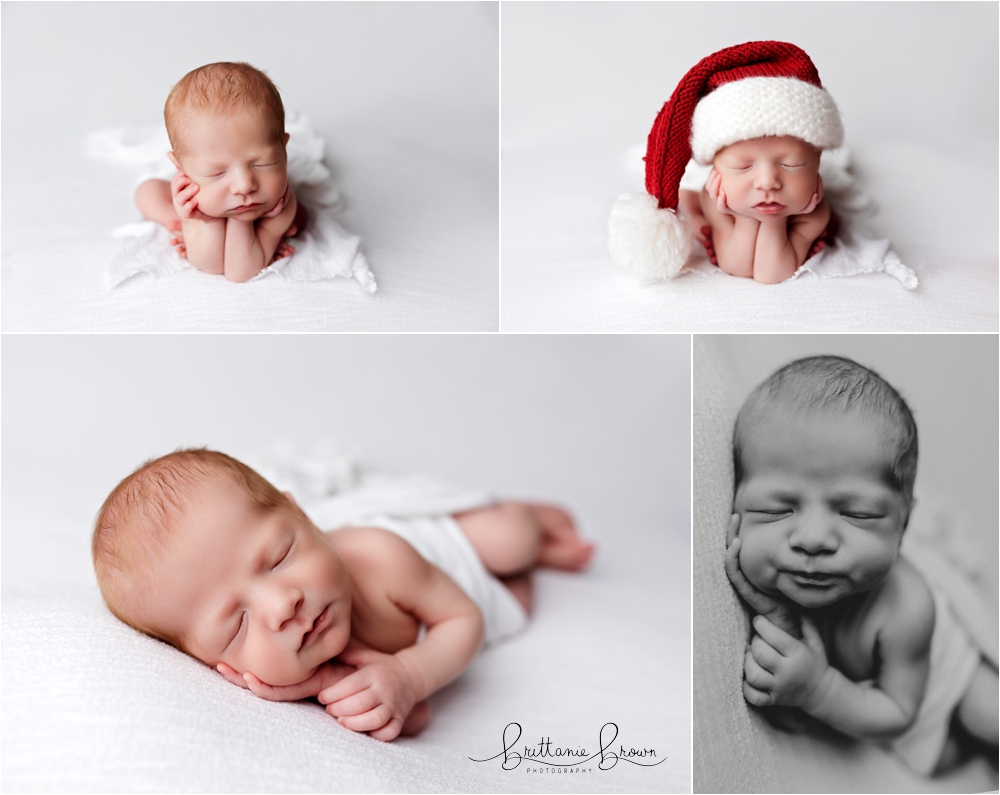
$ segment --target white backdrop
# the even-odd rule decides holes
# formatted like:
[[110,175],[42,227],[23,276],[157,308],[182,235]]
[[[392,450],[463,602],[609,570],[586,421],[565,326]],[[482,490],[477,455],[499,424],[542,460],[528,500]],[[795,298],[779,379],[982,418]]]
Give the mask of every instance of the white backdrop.
[[[3,179],[3,330],[25,331],[216,330],[480,331],[498,328],[498,4],[257,2],[177,4],[170,2],[4,3],[2,7]],[[267,72],[280,90],[286,110],[304,112],[327,144],[327,161],[348,204],[341,225],[360,237],[381,291],[372,299],[351,282],[289,284],[272,275],[243,289],[190,272],[155,281],[143,275],[110,292],[103,275],[116,244],[109,230],[140,218],[132,200],[136,172],[87,158],[83,145],[89,132],[111,126],[160,123],[169,88],[191,69],[220,60],[247,61]]]
[[[502,10],[502,322],[504,330],[713,331],[909,331],[997,329],[998,147],[998,6],[994,3],[956,2],[553,3],[506,3]],[[616,272],[609,263],[606,225],[612,203],[620,193],[643,190],[642,161],[628,158],[630,148],[644,146],[653,121],[683,75],[703,58],[724,47],[763,38],[793,42],[809,53],[840,110],[858,176],[879,207],[875,227],[922,280],[921,288],[910,294],[884,275],[820,281],[810,276],[770,289],[741,280],[691,275],[663,284],[639,289],[631,275]]]
[[[312,789],[439,789],[473,791],[690,791],[690,337],[588,337],[253,335],[9,335],[3,337],[2,595],[4,608],[3,757],[5,788],[117,789],[282,789],[281,781]],[[599,548],[593,568],[582,576],[543,571],[537,581],[537,615],[525,635],[483,653],[459,682],[436,697],[431,727],[421,737],[379,748],[376,763],[350,749],[337,726],[312,727],[302,745],[337,743],[328,759],[288,780],[269,767],[254,780],[244,758],[252,749],[230,748],[211,766],[200,757],[161,778],[143,779],[109,750],[115,738],[131,749],[129,723],[115,710],[124,695],[101,704],[92,678],[79,681],[63,661],[81,650],[66,648],[43,662],[16,628],[40,611],[36,623],[100,603],[88,553],[91,522],[106,493],[144,459],[186,445],[208,445],[240,457],[262,450],[281,435],[304,440],[333,436],[383,471],[432,473],[512,497],[546,499],[567,505]],[[591,747],[603,722],[618,722],[625,745],[654,747],[667,761],[650,770],[622,764],[605,775],[541,778],[467,760],[497,753],[506,720],[520,719],[532,744],[542,731],[558,743]],[[138,720],[165,737],[163,749],[135,750],[137,757],[173,770],[171,718],[183,700],[177,691],[190,674],[167,667],[155,675],[158,695]],[[263,704],[243,705],[236,688],[224,689],[198,709],[234,712],[238,723],[261,720],[273,728],[278,712]],[[149,669],[126,655],[112,670],[123,682],[148,680]],[[406,778],[418,759],[442,778],[419,781]],[[51,766],[30,765],[40,734]],[[86,733],[94,719],[103,725],[101,742]],[[83,764],[73,754],[90,746]],[[80,699],[94,717],[82,717]]]

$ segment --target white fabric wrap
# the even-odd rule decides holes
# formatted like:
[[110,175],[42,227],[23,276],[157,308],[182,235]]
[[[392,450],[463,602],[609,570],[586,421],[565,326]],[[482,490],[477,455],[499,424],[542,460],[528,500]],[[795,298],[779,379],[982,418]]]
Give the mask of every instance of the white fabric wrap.
[[692,121],[691,149],[694,159],[701,164],[710,164],[718,151],[732,143],[767,136],[793,136],[822,149],[837,148],[843,143],[843,130],[839,112],[833,99],[826,90],[793,78],[760,77],[745,79],[725,84],[713,91],[697,104]]

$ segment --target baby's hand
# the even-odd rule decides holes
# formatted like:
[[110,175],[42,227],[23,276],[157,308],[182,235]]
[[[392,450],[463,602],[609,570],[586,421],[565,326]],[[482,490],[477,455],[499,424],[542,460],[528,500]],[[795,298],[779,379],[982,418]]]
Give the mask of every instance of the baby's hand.
[[822,178],[818,174],[817,179],[817,187],[806,207],[797,213],[791,213],[794,215],[805,215],[813,212],[823,199],[823,189]]
[[730,581],[739,595],[755,612],[768,618],[771,622],[796,638],[801,637],[800,622],[798,612],[781,600],[757,589],[747,580],[740,567],[739,559],[742,541],[738,536],[741,516],[735,512],[731,517],[728,535],[729,542],[725,559],[725,570]]
[[713,166],[706,183],[706,187],[709,197],[714,201],[719,212],[732,215],[735,214],[728,206],[725,193],[721,185],[721,176]]
[[830,670],[821,636],[808,618],[802,620],[803,640],[797,640],[760,615],[752,621],[758,634],[753,638],[745,655],[743,692],[746,700],[756,706],[784,705],[798,707],[808,710],[816,706],[823,691],[822,682]]
[[208,222],[220,220],[209,216],[199,210],[196,195],[200,187],[182,172],[178,172],[171,183],[171,191],[174,208],[180,218],[186,220],[200,220]]
[[260,217],[265,218],[271,218],[280,214],[281,212],[291,199],[291,191],[290,184],[286,183],[286,190],[273,208]]
[[349,647],[338,658],[350,665],[357,665],[357,671],[340,682],[320,692],[317,699],[326,706],[328,713],[337,718],[340,724],[353,731],[368,732],[375,740],[390,741],[398,736],[417,701],[417,684],[397,656],[359,647]]
[[249,671],[241,675],[231,667],[224,663],[219,663],[216,668],[227,680],[236,685],[250,690],[256,695],[267,700],[276,701],[294,701],[317,696],[322,690],[331,686],[355,672],[355,668],[347,665],[327,662],[317,668],[310,678],[300,683],[284,686],[274,686],[266,684]]

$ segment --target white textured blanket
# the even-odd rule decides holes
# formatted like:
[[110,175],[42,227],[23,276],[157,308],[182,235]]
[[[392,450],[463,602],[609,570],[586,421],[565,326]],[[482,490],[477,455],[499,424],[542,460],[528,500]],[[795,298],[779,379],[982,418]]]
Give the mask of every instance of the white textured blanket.
[[[252,281],[276,273],[287,281],[306,282],[339,277],[355,279],[369,295],[376,291],[376,282],[360,246],[360,238],[345,231],[335,220],[342,207],[341,198],[323,161],[325,145],[304,115],[289,113],[285,124],[290,136],[287,148],[289,179],[298,198],[308,209],[310,217],[306,226],[294,240],[295,253],[263,269]],[[120,226],[111,233],[122,242],[107,267],[112,289],[140,272],[160,277],[193,267],[175,252],[170,244],[171,233],[159,224],[148,222]],[[166,155],[170,146],[165,128],[133,126],[104,129],[90,134],[87,140],[87,151],[93,157],[137,166],[141,171],[136,183],[152,178],[170,180],[177,171]]]

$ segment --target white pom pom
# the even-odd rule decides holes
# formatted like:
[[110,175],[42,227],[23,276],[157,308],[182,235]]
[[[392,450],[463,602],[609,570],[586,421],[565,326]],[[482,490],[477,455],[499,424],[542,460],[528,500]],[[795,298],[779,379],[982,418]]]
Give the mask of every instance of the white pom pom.
[[608,224],[609,234],[609,252],[615,266],[635,272],[641,283],[646,284],[675,277],[685,265],[692,252],[694,237],[689,225],[670,209],[659,209],[657,200],[649,194],[622,194],[614,204]]

